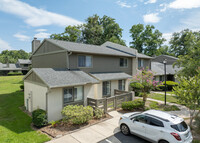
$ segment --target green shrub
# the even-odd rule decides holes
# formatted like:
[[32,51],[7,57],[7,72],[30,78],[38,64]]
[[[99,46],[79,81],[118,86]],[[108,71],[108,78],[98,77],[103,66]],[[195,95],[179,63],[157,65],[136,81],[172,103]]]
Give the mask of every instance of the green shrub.
[[50,123],[52,127],[56,127],[58,123],[60,123],[59,119],[58,121],[53,121],[53,119]]
[[157,89],[163,91],[165,90],[165,85],[158,85]]
[[138,99],[133,101],[122,102],[122,109],[125,110],[131,110],[129,111],[136,109],[144,109],[144,107],[145,103],[141,100]]
[[35,126],[40,127],[47,125],[48,121],[47,123],[47,116],[46,111],[45,111],[41,109],[36,109],[38,110],[34,110],[32,113],[32,121]]
[[145,87],[140,83],[136,82],[132,82],[131,84],[130,82],[130,85],[133,89],[135,91],[143,89]]
[[[178,83],[173,81],[166,81],[167,90],[171,90],[170,91],[174,88],[173,87],[178,85]],[[165,81],[163,81],[163,85],[165,86]]]
[[24,85],[20,85],[20,89],[24,91]]
[[159,106],[158,102],[152,101],[151,100],[149,105],[150,109],[158,109],[159,107]]
[[10,72],[9,71],[8,76],[21,75],[23,74],[20,72]]
[[162,109],[165,111],[179,111],[180,109],[175,105],[170,105],[172,106],[168,105],[170,106],[166,106]]
[[200,117],[198,115],[195,119],[194,126],[195,124],[195,129],[198,135],[199,133],[200,135]]
[[103,109],[97,108],[95,108],[94,111],[94,117],[97,119],[99,119],[103,117],[104,113]]
[[93,108],[89,106],[83,107],[85,106],[79,105],[69,105],[65,107],[64,107],[61,113],[64,115],[63,121],[67,123],[78,124],[82,124],[87,122],[92,119],[93,115]]

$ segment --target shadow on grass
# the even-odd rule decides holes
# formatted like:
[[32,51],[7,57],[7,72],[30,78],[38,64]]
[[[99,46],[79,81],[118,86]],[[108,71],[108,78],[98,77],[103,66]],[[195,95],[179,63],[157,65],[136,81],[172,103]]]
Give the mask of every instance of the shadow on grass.
[[19,107],[23,106],[24,100],[23,92],[21,91],[17,91],[9,94],[0,94],[0,126],[2,126],[16,133],[19,133],[33,131],[31,128],[30,123],[31,125],[31,118],[21,110],[20,111]]

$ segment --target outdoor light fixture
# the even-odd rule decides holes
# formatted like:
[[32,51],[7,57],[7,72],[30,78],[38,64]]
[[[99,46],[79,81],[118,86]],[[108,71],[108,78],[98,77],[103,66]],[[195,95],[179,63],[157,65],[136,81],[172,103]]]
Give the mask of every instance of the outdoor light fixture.
[[166,104],[166,68],[167,60],[166,58],[163,62],[164,66],[164,71],[165,83],[165,106]]

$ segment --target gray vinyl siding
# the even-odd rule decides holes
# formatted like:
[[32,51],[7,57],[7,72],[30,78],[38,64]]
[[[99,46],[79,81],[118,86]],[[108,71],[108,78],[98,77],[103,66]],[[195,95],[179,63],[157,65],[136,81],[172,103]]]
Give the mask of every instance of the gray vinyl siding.
[[42,54],[47,53],[58,51],[64,50],[63,49],[47,41],[46,41],[43,43],[42,44],[38,49],[34,55]]
[[34,56],[32,58],[32,67],[35,68],[67,68],[67,59],[66,52],[61,52],[59,53],[49,54]]
[[46,85],[45,84],[33,71],[32,73],[30,73],[26,79],[25,80],[25,81],[29,81],[38,83]]
[[143,68],[147,68],[147,66],[150,70],[151,68],[151,59],[147,59],[139,58],[137,59],[142,59],[144,61],[143,65],[144,66],[139,68],[139,69]]
[[132,59],[127,57],[128,61],[128,67],[124,68],[119,66],[120,57],[116,56],[112,56],[96,55],[90,55],[92,56],[92,67],[90,68],[79,68],[78,65],[78,55],[89,55],[91,54],[83,54],[73,53],[73,54],[69,56],[70,65],[70,69],[81,69],[83,71],[88,73],[93,72],[124,72],[130,75],[132,75]]

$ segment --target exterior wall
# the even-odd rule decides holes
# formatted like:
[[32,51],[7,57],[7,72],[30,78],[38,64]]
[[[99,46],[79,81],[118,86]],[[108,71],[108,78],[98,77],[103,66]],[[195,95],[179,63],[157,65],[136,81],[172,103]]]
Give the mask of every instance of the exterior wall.
[[[24,82],[24,104],[26,108],[30,112],[31,112],[39,108],[45,110],[46,110],[46,99],[47,87],[46,87],[43,85],[36,83],[26,80]],[[27,98],[28,100],[29,107],[27,104]]]
[[132,74],[131,75],[133,76],[137,74],[138,64],[138,58],[132,58]]
[[53,119],[54,121],[62,119],[62,115],[61,112],[63,108],[63,88],[57,88],[55,89],[51,89],[49,93],[48,94],[47,100],[48,108],[47,112],[48,116],[48,122],[52,121]]
[[66,52],[62,52],[58,53],[50,54],[41,55],[33,56],[32,59],[32,67],[35,68],[67,68],[67,56]]
[[145,68],[149,67],[147,68],[151,69],[151,59],[148,59],[138,58],[141,59],[144,61],[143,65],[144,66],[139,68],[139,69],[141,68]]
[[127,58],[128,60],[128,66],[129,67],[125,68],[120,67],[120,62],[119,64],[120,58],[121,57],[113,56],[95,55],[91,55],[92,57],[92,67],[90,68],[79,68],[78,65],[78,55],[88,55],[86,54],[71,53],[73,54],[69,56],[70,68],[71,69],[80,69],[85,72],[89,73],[90,72],[124,72],[128,74],[132,75],[132,58]]

